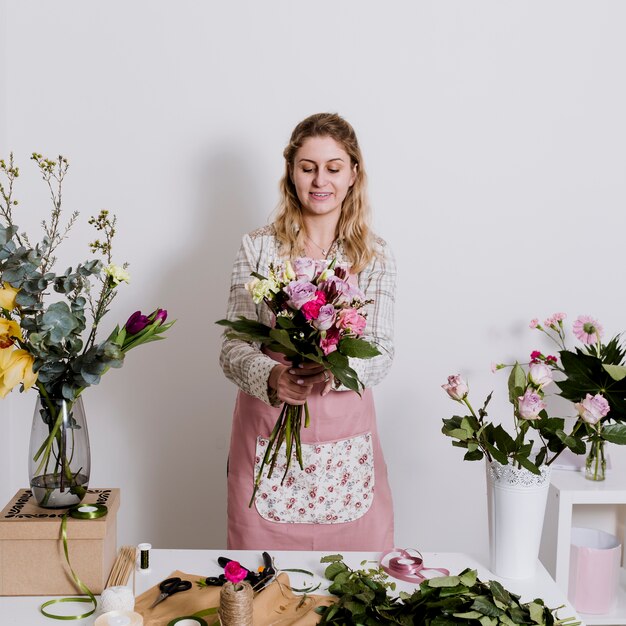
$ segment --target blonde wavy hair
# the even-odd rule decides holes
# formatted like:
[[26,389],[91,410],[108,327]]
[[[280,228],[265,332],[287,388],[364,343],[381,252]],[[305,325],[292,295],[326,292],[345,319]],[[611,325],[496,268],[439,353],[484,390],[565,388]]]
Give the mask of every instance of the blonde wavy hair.
[[283,153],[285,160],[285,173],[279,184],[281,197],[273,224],[276,232],[276,236],[286,254],[291,257],[305,254],[305,232],[303,227],[301,207],[291,175],[295,162],[296,152],[309,137],[330,137],[340,144],[350,157],[352,166],[356,165],[356,179],[346,196],[342,205],[336,236],[342,243],[353,272],[357,273],[364,269],[375,256],[373,234],[370,227],[370,209],[366,191],[367,176],[363,164],[362,154],[354,130],[350,124],[336,113],[318,113],[308,117],[297,125],[293,131],[290,140]]

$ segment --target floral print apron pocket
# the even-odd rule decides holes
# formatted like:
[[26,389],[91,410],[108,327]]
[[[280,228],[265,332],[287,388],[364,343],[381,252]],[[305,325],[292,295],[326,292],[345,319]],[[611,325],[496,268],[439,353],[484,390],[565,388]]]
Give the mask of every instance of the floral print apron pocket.
[[[285,446],[282,446],[271,478],[267,477],[267,465],[254,501],[257,511],[265,520],[282,523],[306,523],[325,524],[351,522],[360,518],[370,509],[374,495],[374,465],[372,435],[368,433],[337,441],[302,445],[303,471],[294,458],[282,486],[281,483],[286,466]],[[255,468],[256,478],[269,440],[258,436],[256,445]]]

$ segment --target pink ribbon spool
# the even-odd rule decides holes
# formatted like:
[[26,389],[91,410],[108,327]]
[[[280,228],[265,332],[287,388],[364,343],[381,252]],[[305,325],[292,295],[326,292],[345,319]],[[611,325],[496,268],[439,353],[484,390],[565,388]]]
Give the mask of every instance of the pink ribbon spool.
[[[434,568],[424,567],[423,558],[419,551],[411,548],[405,549],[395,548],[382,556],[380,562],[382,568],[386,573],[395,578],[406,582],[418,584],[434,576],[425,576],[423,572],[430,571],[437,572],[444,576],[448,576],[451,573],[446,568]],[[383,563],[388,556],[389,558],[388,565]],[[409,550],[417,554],[410,554]]]

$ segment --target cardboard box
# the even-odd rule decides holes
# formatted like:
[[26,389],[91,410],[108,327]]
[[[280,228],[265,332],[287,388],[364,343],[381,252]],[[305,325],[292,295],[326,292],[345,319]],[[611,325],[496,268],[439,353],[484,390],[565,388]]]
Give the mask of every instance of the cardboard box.
[[[30,489],[21,489],[0,513],[0,595],[75,595],[79,594],[66,561],[61,536],[61,518],[68,509],[42,509],[34,503]],[[117,536],[116,521],[120,498],[118,489],[90,489],[82,503],[107,505],[107,515],[99,519],[83,520],[67,517],[68,552],[71,564],[78,577],[96,595],[103,590],[117,555]]]

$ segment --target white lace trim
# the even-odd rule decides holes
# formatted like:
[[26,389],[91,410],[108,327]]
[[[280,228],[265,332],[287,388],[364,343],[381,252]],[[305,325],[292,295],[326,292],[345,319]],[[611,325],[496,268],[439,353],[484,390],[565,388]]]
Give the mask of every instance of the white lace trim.
[[550,483],[551,467],[544,465],[540,467],[541,474],[537,475],[524,468],[519,468],[510,464],[502,465],[496,461],[487,462],[487,473],[493,482],[502,486],[535,488],[543,486]]

